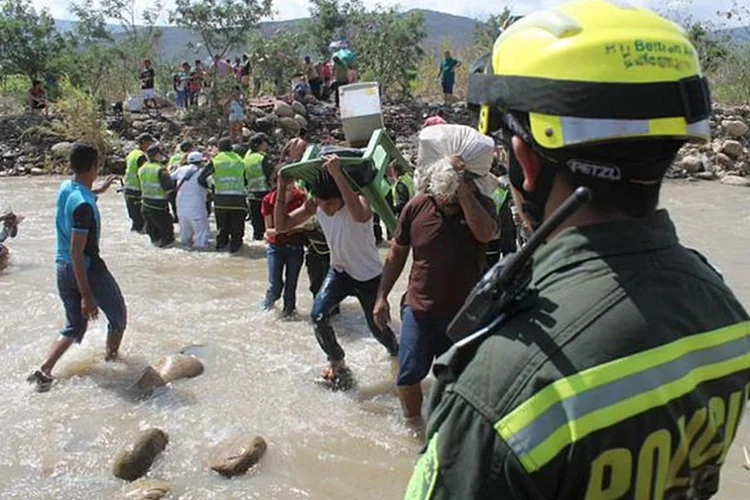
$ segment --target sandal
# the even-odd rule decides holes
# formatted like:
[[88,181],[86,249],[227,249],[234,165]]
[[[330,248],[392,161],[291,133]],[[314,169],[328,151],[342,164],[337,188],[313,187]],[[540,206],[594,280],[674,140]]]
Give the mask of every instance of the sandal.
[[50,375],[44,374],[41,370],[37,370],[27,377],[27,382],[36,384],[36,391],[40,393],[46,392],[50,390],[54,380]]

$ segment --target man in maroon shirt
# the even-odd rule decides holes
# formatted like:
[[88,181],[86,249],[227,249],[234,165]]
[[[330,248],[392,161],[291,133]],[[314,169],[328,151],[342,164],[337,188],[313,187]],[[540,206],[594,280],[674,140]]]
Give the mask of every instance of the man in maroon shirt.
[[440,197],[419,193],[407,203],[401,214],[399,225],[385,264],[374,312],[376,323],[382,328],[390,321],[389,294],[402,272],[411,249],[413,249],[413,262],[402,314],[401,345],[399,352],[399,373],[397,383],[402,406],[407,422],[417,428],[422,427],[421,410],[423,398],[420,383],[428,374],[434,358],[447,351],[451,343],[445,332],[448,325],[480,278],[484,265],[485,244],[498,237],[499,225],[494,215],[493,202],[479,193],[472,182],[464,177],[465,162],[455,156],[450,162],[461,178],[457,194],[451,197]]
[[262,304],[262,309],[270,310],[275,302],[283,295],[283,308],[282,317],[287,318],[293,317],[296,307],[296,291],[298,279],[303,263],[304,256],[303,235],[303,228],[294,228],[290,231],[283,232],[277,231],[274,216],[275,205],[278,196],[285,196],[287,210],[290,212],[304,205],[307,199],[305,193],[293,183],[287,185],[284,192],[279,194],[277,186],[279,167],[277,167],[269,180],[270,185],[276,187],[273,191],[265,196],[262,202],[261,212],[264,217],[266,230],[265,235],[268,241],[267,256],[269,279],[269,286]]

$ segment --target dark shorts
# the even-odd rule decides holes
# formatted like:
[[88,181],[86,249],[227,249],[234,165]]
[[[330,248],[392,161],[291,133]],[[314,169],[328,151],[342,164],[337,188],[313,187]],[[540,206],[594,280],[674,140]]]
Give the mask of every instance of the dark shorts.
[[455,81],[453,77],[449,77],[451,78],[443,78],[442,83],[442,85],[443,93],[452,95],[453,93],[454,85]]
[[[88,270],[87,275],[92,292],[100,310],[104,313],[108,321],[108,333],[125,331],[127,320],[126,306],[118,284],[108,270],[105,268],[100,270]],[[60,334],[80,343],[87,329],[87,320],[83,317],[81,309],[81,297],[71,263],[57,262],[57,283],[59,295],[64,305],[67,323],[65,328],[61,330]]]
[[402,325],[400,338],[399,361],[399,372],[397,382],[397,386],[407,386],[419,384],[429,373],[433,360],[447,351],[453,345],[445,333],[451,320],[439,320],[431,318],[427,315],[415,313],[410,306],[405,306],[402,311]]

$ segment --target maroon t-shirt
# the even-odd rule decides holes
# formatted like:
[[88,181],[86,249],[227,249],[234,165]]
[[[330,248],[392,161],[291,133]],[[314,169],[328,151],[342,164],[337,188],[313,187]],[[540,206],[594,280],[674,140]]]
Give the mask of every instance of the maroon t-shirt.
[[[417,312],[425,313],[437,319],[450,319],[456,314],[480,278],[485,265],[485,245],[476,240],[461,212],[451,215],[442,212],[434,199],[420,192],[406,204],[402,212],[394,240],[398,245],[411,247],[413,252],[413,261],[405,303]],[[492,213],[491,201],[480,197],[482,203]]]
[[[302,244],[303,238],[302,233],[297,233],[291,234],[287,233],[283,233],[269,239],[269,243],[276,245],[293,245]],[[276,201],[278,191],[275,189],[266,195],[262,201],[261,208],[261,212],[264,217],[274,215]],[[306,200],[305,193],[299,189],[295,189],[293,198],[287,204],[287,211],[291,212],[305,204]]]

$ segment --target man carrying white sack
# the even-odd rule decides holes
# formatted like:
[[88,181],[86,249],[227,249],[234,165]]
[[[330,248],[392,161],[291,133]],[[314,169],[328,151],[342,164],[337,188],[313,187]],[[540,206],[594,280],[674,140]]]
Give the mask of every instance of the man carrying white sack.
[[446,332],[448,325],[480,278],[485,265],[485,244],[499,237],[499,225],[491,196],[499,181],[490,174],[495,142],[473,129],[460,125],[438,125],[424,129],[419,136],[419,159],[415,179],[417,193],[403,209],[393,243],[385,263],[374,314],[377,325],[383,329],[390,320],[389,294],[402,272],[411,248],[413,252],[413,262],[402,315],[401,346],[399,352],[399,373],[397,383],[404,415],[409,424],[420,430],[423,424],[421,414],[423,396],[420,383],[429,373],[433,360],[448,350],[451,344]]
[[203,154],[195,151],[188,154],[187,159],[187,165],[181,167],[171,174],[172,179],[177,183],[176,194],[177,215],[180,226],[180,237],[181,243],[188,246],[192,244],[195,249],[207,249],[209,244],[209,235],[210,231],[206,203],[208,188],[206,181],[201,175],[203,168]]

